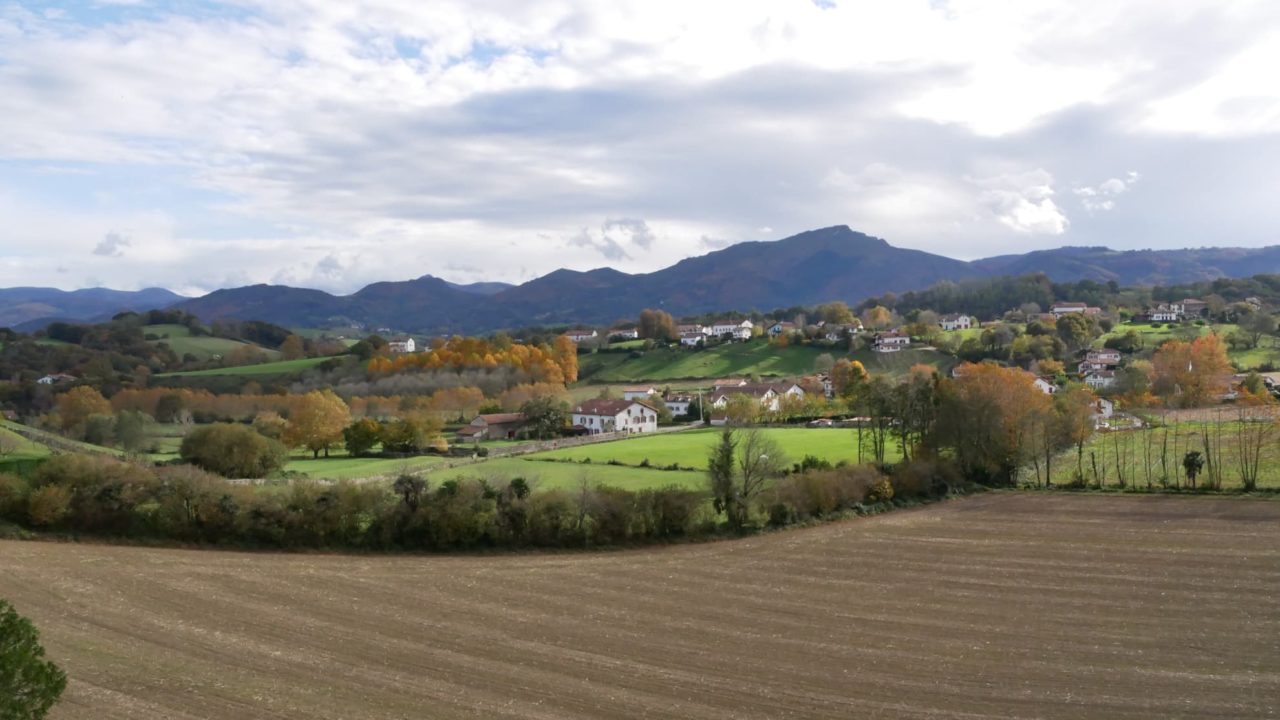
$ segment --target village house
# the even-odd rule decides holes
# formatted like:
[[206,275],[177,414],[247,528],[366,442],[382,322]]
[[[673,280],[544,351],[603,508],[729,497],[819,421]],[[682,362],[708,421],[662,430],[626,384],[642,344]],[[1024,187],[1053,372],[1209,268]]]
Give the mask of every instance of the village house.
[[967,330],[972,327],[971,320],[969,316],[962,314],[942,316],[939,320],[939,324],[944,331]]
[[1094,370],[1086,374],[1084,378],[1085,383],[1095,390],[1103,390],[1108,389],[1114,386],[1116,382],[1116,376],[1114,371],[1110,370]]
[[732,397],[742,395],[756,398],[764,409],[771,412],[775,412],[779,409],[782,398],[789,396],[803,399],[805,391],[797,383],[765,383],[763,384],[748,384],[717,389],[709,398],[709,405],[716,409],[725,409]]
[[1095,428],[1105,427],[1114,414],[1114,403],[1108,399],[1102,398],[1095,398],[1091,404],[1091,417],[1094,422]]
[[717,391],[723,388],[736,387],[741,387],[748,384],[748,380],[744,378],[721,378],[713,381],[711,385],[713,391]]
[[1082,303],[1061,302],[1052,304],[1049,312],[1056,318],[1069,313],[1084,313],[1087,308],[1087,303]]
[[735,321],[721,319],[712,324],[710,334],[717,337],[728,337],[737,340],[747,340],[751,338],[753,333],[754,325],[750,320]]
[[633,400],[595,399],[583,402],[571,410],[572,422],[575,429],[592,434],[616,432],[639,433],[656,432],[658,412],[652,407],[642,402]]
[[1161,303],[1147,313],[1151,321],[1158,322],[1174,322],[1180,320],[1180,312],[1175,307],[1165,303]]
[[876,352],[886,353],[899,351],[909,346],[911,341],[909,335],[896,330],[878,333],[874,337],[873,345],[871,349]]
[[695,347],[704,345],[706,336],[703,332],[690,332],[682,332],[680,335],[680,345],[686,347]]
[[1041,377],[1036,377],[1033,383],[1039,390],[1048,395],[1056,394],[1058,390],[1057,386],[1053,383],[1051,378]]
[[632,386],[623,389],[623,399],[628,400],[642,400],[658,393],[658,389],[652,386]]
[[772,325],[767,329],[767,333],[771,336],[775,337],[779,335],[793,333],[798,329],[795,323],[783,321],[784,322],[778,322]]
[[416,344],[413,338],[398,339],[387,343],[387,351],[392,354],[411,353],[416,352]]
[[698,334],[706,336],[711,334],[711,327],[699,324],[681,324],[677,326],[677,331],[682,335],[687,333],[692,334]]
[[1200,317],[1208,310],[1208,303],[1202,300],[1191,298],[1187,298],[1174,305],[1184,317]]
[[834,324],[828,324],[823,326],[824,339],[830,342],[838,342],[854,335],[860,332],[862,328],[860,324],[850,324],[846,325]]
[[593,329],[578,329],[565,332],[564,336],[576,343],[580,343],[594,339],[598,337],[598,332]]
[[663,395],[663,402],[674,417],[686,416],[689,412],[689,408],[696,399],[695,395],[687,394],[669,394]]
[[461,441],[509,440],[516,438],[525,423],[524,415],[520,413],[496,413],[478,415],[471,423],[457,431],[456,436]]
[[637,327],[633,326],[624,326],[611,329],[607,336],[611,338],[617,338],[625,340],[639,339],[639,331]]
[[38,384],[47,385],[57,384],[63,382],[73,382],[79,379],[72,375],[60,373],[43,376],[36,381]]

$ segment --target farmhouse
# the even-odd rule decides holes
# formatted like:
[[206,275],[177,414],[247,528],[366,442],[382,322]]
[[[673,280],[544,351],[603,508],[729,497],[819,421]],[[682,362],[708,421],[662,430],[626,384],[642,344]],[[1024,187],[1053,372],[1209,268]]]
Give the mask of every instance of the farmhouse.
[[404,353],[411,353],[416,352],[416,344],[413,338],[410,337],[387,342],[387,349],[389,353],[397,354]]
[[1095,427],[1103,426],[1114,415],[1114,403],[1104,398],[1095,398],[1091,404],[1091,416],[1094,421]]
[[609,338],[618,338],[626,340],[635,339],[639,339],[639,332],[637,327],[633,326],[622,326],[610,330],[608,334]]
[[1151,321],[1160,322],[1173,322],[1180,320],[1181,312],[1176,305],[1161,303],[1148,313]]
[[1055,394],[1058,390],[1057,386],[1053,383],[1051,378],[1038,377],[1033,381],[1036,388],[1049,395]]
[[1092,350],[1086,353],[1086,361],[1091,362],[1103,363],[1109,365],[1116,365],[1120,363],[1121,359],[1121,355],[1120,351],[1113,349],[1103,349],[1101,350]]
[[876,333],[871,350],[878,352],[885,353],[899,351],[909,346],[911,341],[909,335],[896,330]]
[[798,329],[794,322],[778,322],[770,326],[767,330],[768,335],[776,337],[778,335],[794,333]]
[[713,390],[720,390],[721,388],[736,387],[744,386],[748,384],[748,380],[741,378],[723,378],[713,381],[711,386]]
[[714,391],[709,399],[710,406],[716,409],[723,409],[727,406],[730,399],[735,396],[747,396],[756,398],[767,411],[775,412],[779,409],[782,398],[787,396],[801,398],[805,395],[804,391],[797,383],[770,383],[768,384],[747,384],[735,387],[727,387]]
[[623,399],[628,400],[642,400],[658,393],[658,389],[652,386],[632,386],[623,389]]
[[565,332],[564,336],[576,343],[587,341],[598,337],[597,331],[593,329],[578,329]]
[[472,441],[515,439],[525,423],[524,415],[520,413],[495,413],[478,415],[471,423],[458,430],[456,434],[459,440]]
[[47,385],[51,385],[63,382],[73,382],[77,380],[76,376],[61,373],[60,373],[43,376],[36,381],[38,384]]
[[711,334],[711,328],[707,326],[699,324],[682,324],[677,326],[677,331],[682,335],[687,334],[697,334],[706,336]]
[[595,399],[586,401],[574,407],[572,411],[572,423],[576,429],[583,430],[590,434],[617,432],[640,433],[653,432],[657,431],[657,410],[644,403],[632,400]]
[[1110,388],[1115,385],[1116,379],[1115,372],[1111,370],[1094,370],[1085,375],[1084,382],[1092,388],[1096,390],[1101,390]]
[[1087,308],[1087,303],[1079,303],[1059,302],[1052,305],[1049,312],[1056,318],[1069,313],[1084,313]]
[[830,342],[837,342],[860,332],[862,328],[860,324],[851,324],[847,325],[833,324],[823,325],[824,339]]
[[703,332],[682,332],[680,335],[680,345],[687,347],[695,347],[704,345],[706,336]]
[[736,321],[721,319],[712,324],[711,329],[711,335],[719,337],[727,337],[738,340],[746,340],[751,338],[753,333],[754,324],[748,320]]
[[967,330],[972,327],[970,317],[963,314],[957,314],[955,315],[945,315],[939,319],[939,324],[944,331]]
[[688,415],[690,407],[695,400],[695,396],[688,394],[667,394],[663,396],[663,401],[674,417],[678,417]]

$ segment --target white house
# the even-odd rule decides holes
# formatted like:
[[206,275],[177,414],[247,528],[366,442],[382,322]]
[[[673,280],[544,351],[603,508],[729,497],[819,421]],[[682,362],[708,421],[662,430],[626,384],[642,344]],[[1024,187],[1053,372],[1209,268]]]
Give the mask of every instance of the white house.
[[804,390],[796,383],[772,383],[770,384],[748,384],[719,388],[709,397],[709,406],[718,409],[724,409],[733,396],[743,395],[756,398],[765,409],[771,412],[775,412],[779,409],[781,400],[785,397],[792,397],[803,398],[805,394]]
[[631,386],[623,389],[623,399],[628,400],[642,400],[658,393],[658,389],[652,386]]
[[794,323],[784,321],[782,322],[778,322],[772,325],[767,329],[767,333],[771,336],[776,336],[795,332],[798,328]]
[[1173,322],[1181,319],[1181,311],[1179,306],[1169,304],[1161,303],[1154,308],[1149,314],[1151,320],[1157,322]]
[[58,373],[57,374],[47,375],[43,376],[36,381],[38,384],[47,385],[51,385],[63,382],[73,382],[77,380],[76,377],[68,374]]
[[1114,415],[1114,405],[1112,401],[1104,398],[1095,398],[1091,404],[1091,417],[1094,422],[1095,428],[1105,425]]
[[696,347],[704,344],[706,336],[703,332],[682,332],[680,335],[680,344],[685,347]]
[[721,319],[712,324],[711,329],[711,335],[719,337],[727,336],[737,340],[746,340],[751,338],[753,333],[754,324],[748,320],[736,321]]
[[629,340],[639,338],[639,332],[637,327],[624,327],[622,328],[614,328],[609,331],[609,337],[614,338],[620,338]]
[[1102,363],[1110,365],[1116,365],[1120,363],[1121,359],[1121,355],[1120,351],[1113,349],[1103,349],[1099,350],[1092,350],[1086,353],[1086,361]]
[[674,417],[678,417],[688,414],[690,406],[696,398],[692,395],[684,394],[668,394],[663,396],[663,401]]
[[639,401],[629,400],[595,399],[586,401],[574,407],[572,411],[572,422],[575,427],[584,429],[590,434],[597,434],[613,432],[644,433],[657,431],[657,410]]
[[1063,315],[1073,313],[1085,313],[1088,308],[1087,303],[1079,303],[1059,302],[1053,304],[1050,309],[1050,313],[1056,317],[1060,317]]
[[677,326],[677,331],[682,335],[687,333],[692,334],[698,334],[704,336],[711,335],[711,327],[699,324],[682,324]]
[[909,335],[896,330],[877,333],[874,339],[872,350],[878,352],[897,352],[909,346],[911,341]]
[[1037,377],[1034,381],[1034,385],[1040,390],[1046,394],[1051,395],[1055,394],[1058,390],[1057,386],[1047,379],[1042,377]]
[[717,391],[723,388],[740,387],[747,385],[748,381],[743,378],[722,378],[714,381],[711,385],[713,391]]
[[571,330],[563,334],[574,342],[579,343],[599,337],[597,331],[593,329],[588,330]]
[[387,343],[388,352],[395,354],[402,353],[411,353],[416,352],[416,344],[413,338],[408,338],[401,340],[391,341]]
[[844,325],[832,324],[828,324],[823,327],[824,339],[830,342],[837,342],[860,332],[862,328],[857,324]]
[[1096,390],[1101,390],[1111,388],[1116,382],[1115,372],[1110,370],[1095,370],[1085,375],[1084,382],[1092,388]]
[[968,315],[961,314],[955,315],[946,315],[940,318],[939,324],[944,331],[967,330],[972,327],[971,319]]

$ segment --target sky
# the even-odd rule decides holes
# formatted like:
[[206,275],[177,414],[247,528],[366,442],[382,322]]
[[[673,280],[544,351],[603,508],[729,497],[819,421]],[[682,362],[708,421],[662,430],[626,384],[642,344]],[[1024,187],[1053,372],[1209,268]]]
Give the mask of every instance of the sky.
[[648,272],[740,241],[776,239],[841,223],[896,244],[965,259],[1067,245],[1104,245],[1121,249],[1280,244],[1280,6],[1275,0],[679,0],[311,0],[0,2],[0,286],[165,288],[189,295],[262,281],[350,293],[371,282],[435,275],[456,282],[528,280],[560,267]]

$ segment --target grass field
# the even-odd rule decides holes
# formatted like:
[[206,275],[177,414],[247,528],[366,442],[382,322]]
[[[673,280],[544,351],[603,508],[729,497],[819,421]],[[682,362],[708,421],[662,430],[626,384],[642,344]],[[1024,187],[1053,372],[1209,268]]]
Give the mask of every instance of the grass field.
[[[1220,335],[1224,339],[1239,329],[1236,324],[1215,324],[1200,326],[1175,324],[1172,328],[1166,323],[1160,323],[1161,328],[1153,328],[1150,323],[1125,323],[1116,326],[1111,332],[1103,335],[1092,344],[1095,348],[1102,348],[1107,339],[1124,334],[1131,330],[1136,331],[1143,337],[1145,347],[1153,350],[1169,340],[1185,336],[1207,335],[1212,332]],[[1232,363],[1245,370],[1258,368],[1266,364],[1280,366],[1280,345],[1275,337],[1263,337],[1258,347],[1246,349],[1236,349],[1228,347],[1228,356]]]
[[[1126,486],[1161,486],[1160,477],[1165,475],[1170,486],[1185,484],[1182,458],[1189,449],[1205,453],[1205,434],[1209,433],[1210,445],[1221,459],[1221,487],[1238,489],[1243,486],[1239,473],[1241,444],[1237,433],[1245,426],[1230,420],[1234,416],[1227,410],[1225,422],[1207,421],[1182,422],[1169,425],[1165,462],[1161,464],[1161,447],[1165,441],[1165,428],[1159,427],[1094,434],[1085,446],[1081,466],[1088,483],[1119,486],[1122,475]],[[1259,463],[1258,488],[1280,488],[1280,430],[1272,430],[1268,439],[1263,443]],[[1066,484],[1075,478],[1078,469],[1076,451],[1070,450],[1055,458],[1052,474],[1054,484]],[[1205,469],[1196,484],[1203,486],[1208,479]],[[1029,481],[1035,473],[1028,468],[1022,478]]]
[[[643,436],[612,442],[588,445],[545,452],[529,456],[535,460],[547,458],[581,460],[589,457],[595,464],[614,460],[630,465],[638,465],[647,458],[651,465],[663,466],[673,464],[705,470],[710,449],[719,441],[720,429],[706,429],[667,434]],[[854,429],[820,428],[770,428],[762,431],[779,445],[790,462],[798,462],[807,454],[835,463],[841,460],[857,462],[857,435]],[[890,452],[890,460],[896,460],[900,455],[895,446]],[[869,441],[865,452],[870,452]]]
[[356,479],[391,476],[403,472],[415,472],[440,463],[444,458],[428,455],[406,458],[349,457],[344,450],[331,450],[329,458],[313,459],[309,451],[295,452],[290,455],[290,459],[284,470],[291,472],[300,472],[317,479]]
[[249,376],[283,375],[300,372],[316,366],[331,358],[321,357],[271,362],[252,365],[158,374],[154,377],[160,378],[173,377]]
[[624,353],[599,353],[579,356],[580,376],[585,382],[594,384],[722,378],[731,376],[792,377],[814,372],[817,358],[828,353],[837,358],[848,357],[861,361],[869,370],[897,375],[904,374],[912,365],[920,363],[935,365],[946,371],[955,362],[954,358],[929,350],[910,350],[897,353],[877,353],[862,351],[851,354],[836,350],[802,346],[779,348],[762,339],[743,343],[729,343],[702,350],[678,349],[656,349],[644,353],[642,357],[634,358]]
[[192,336],[188,327],[178,324],[147,325],[142,330],[144,334],[157,336],[161,339],[154,342],[164,342],[176,353],[180,356],[191,354],[203,361],[211,358],[215,355],[226,357],[237,350],[248,346],[259,350],[272,359],[278,359],[280,354],[277,350],[263,348],[236,340],[206,336]]
[[531,459],[533,455],[509,458],[497,458],[470,465],[434,471],[425,476],[433,485],[450,479],[471,478],[482,478],[507,481],[517,477],[523,478],[530,483],[534,491],[577,488],[584,479],[591,485],[608,485],[634,491],[667,487],[673,485],[695,490],[706,489],[706,476],[704,472],[674,471],[609,465],[604,463],[583,464],[568,462],[548,462]]
[[1280,502],[1238,499],[994,493],[928,507],[739,540],[614,553],[442,557],[242,553],[36,542],[0,541],[0,594],[35,622],[50,658],[67,670],[70,685],[51,720],[194,719],[484,718],[708,720],[730,718],[935,718],[1046,720],[1273,717],[1279,692]]

